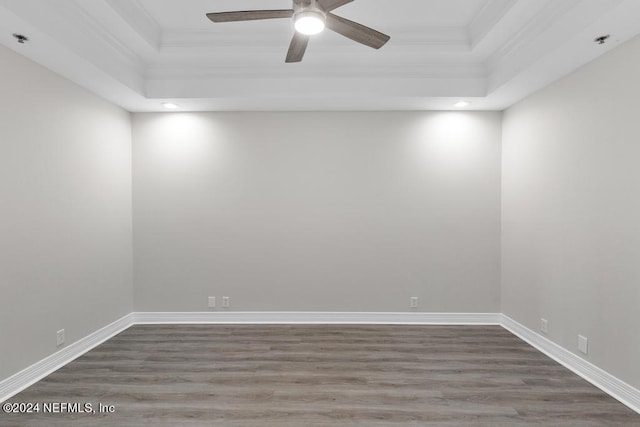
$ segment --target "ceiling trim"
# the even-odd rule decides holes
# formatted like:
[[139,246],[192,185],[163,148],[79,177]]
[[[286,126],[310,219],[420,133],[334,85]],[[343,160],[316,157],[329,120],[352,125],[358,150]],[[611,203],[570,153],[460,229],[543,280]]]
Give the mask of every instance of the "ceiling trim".
[[[89,7],[92,2],[83,2],[79,0],[71,0],[60,2],[49,1],[41,3],[29,1],[7,1],[3,3],[5,13],[9,13],[36,28],[47,37],[41,42],[49,46],[43,61],[54,62],[56,55],[63,55],[62,50],[72,52],[77,59],[74,64],[79,68],[89,65],[97,68],[125,86],[141,93],[144,86],[144,76],[145,66],[144,62],[136,53],[106,30],[84,7]],[[35,39],[28,44],[38,44],[41,40]],[[67,64],[60,63],[61,68],[67,68]],[[72,21],[74,25],[61,25]]]
[[10,11],[0,7],[0,27],[5,28],[19,29],[26,32],[30,38],[30,42],[25,44],[19,44],[11,37],[11,33],[0,34],[0,42],[17,53],[38,63],[45,67],[113,103],[131,111],[145,107],[146,101],[141,94],[144,88],[142,79],[129,85],[115,78],[111,73],[87,60],[79,53],[55,39],[32,24],[24,21],[21,17]]
[[[234,33],[211,28],[213,30],[198,30],[176,29],[163,32],[159,50],[163,52],[180,49],[206,48],[210,50],[220,47],[239,46],[255,47],[276,46],[280,47],[284,38],[288,41],[293,31],[283,31],[277,34],[262,32],[248,31],[241,33]],[[394,30],[391,43],[396,46],[443,46],[449,48],[454,48],[461,51],[469,51],[470,45],[466,27],[434,27],[421,30]],[[333,40],[326,38],[322,40],[324,46],[334,47],[341,44]]]
[[502,46],[489,56],[485,62],[488,71],[493,72],[500,63],[504,62],[507,57],[520,50],[551,26],[561,17],[577,6],[582,0],[566,0],[562,1],[552,0],[546,0],[546,5],[526,24],[517,32],[510,37]]
[[117,38],[102,25],[101,21],[92,14],[89,6],[90,2],[79,0],[73,0],[67,3],[74,5],[75,9],[72,13],[77,13],[77,16],[82,18],[81,21],[84,28],[87,33],[91,33],[101,40],[104,44],[108,46],[112,52],[118,55],[127,62],[131,63],[140,74],[143,74],[144,66],[144,62],[141,57],[126,44],[122,42]]
[[[561,2],[551,0],[532,21],[530,25],[525,26],[511,41],[489,59],[487,66],[488,74],[488,93],[491,93],[503,85],[508,83],[527,71],[546,58],[566,49],[570,46],[569,51],[573,50],[571,64],[583,64],[591,58],[591,52],[583,50],[585,46],[594,46],[593,39],[597,34],[580,39],[575,36],[585,29],[606,18],[607,14],[614,13],[625,0],[608,0],[604,3],[600,0],[569,0]],[[552,70],[556,67],[548,66],[549,73],[558,77]],[[637,0],[627,0],[626,3],[638,3]],[[579,6],[578,13],[569,13]]]
[[[465,1],[439,0],[444,11],[459,20],[450,22],[470,22],[465,26],[438,26],[439,19],[434,15],[424,29],[405,25],[409,13],[427,13],[431,8],[422,0],[411,0],[414,7],[402,11],[385,30],[393,36],[387,47],[379,52],[353,43],[331,32],[322,33],[309,45],[309,55],[302,64],[285,65],[283,59],[293,30],[290,25],[231,29],[205,24],[204,15],[183,21],[194,23],[192,28],[161,27],[163,13],[182,10],[182,5],[168,0],[0,0],[0,23],[6,31],[0,34],[0,42],[131,111],[158,111],[162,100],[190,100],[179,103],[187,108],[245,109],[333,109],[372,109],[451,108],[453,96],[471,100],[473,109],[503,109],[532,91],[593,59],[605,51],[591,42],[596,35],[611,33],[612,37],[606,48],[626,40],[640,32],[640,0],[474,0],[467,3],[475,9],[457,10]],[[10,34],[23,30],[32,40],[24,45],[18,45]],[[203,10],[209,0],[194,0],[192,11]],[[382,21],[384,15],[375,10],[371,14]]]
[[146,78],[156,80],[169,79],[174,80],[178,79],[232,77],[237,78],[255,78],[284,79],[299,78],[306,79],[329,78],[353,78],[372,77],[395,78],[444,78],[453,80],[458,79],[486,79],[485,68],[480,64],[462,62],[458,64],[430,62],[418,65],[390,65],[339,67],[317,69],[312,67],[301,68],[294,71],[283,74],[281,66],[263,66],[258,70],[243,66],[205,65],[199,64],[195,66],[186,65],[182,66],[152,66],[147,69]]
[[468,36],[471,49],[475,48],[491,31],[495,26],[512,8],[517,2],[517,0],[488,0],[469,23],[468,30]]
[[138,0],[104,0],[128,25],[132,30],[156,52],[160,50],[162,35],[162,30],[159,24],[150,14]]
[[[553,49],[546,51],[523,69],[515,73],[512,68],[501,69],[501,74],[491,74],[488,80],[490,97],[500,105],[509,106],[566,75],[599,56],[614,49],[624,42],[639,34],[638,17],[640,17],[640,3],[636,0],[621,0],[615,3],[613,7],[598,0],[587,0],[582,3],[590,3],[588,15],[584,9],[580,23],[575,22],[575,18],[570,22],[559,22],[555,27],[556,34],[547,34],[551,38],[557,37],[557,33],[569,29],[569,37]],[[602,45],[594,43],[594,37],[609,32],[614,27],[610,41]],[[545,39],[537,42],[544,47]],[[585,26],[587,18],[591,22]],[[506,72],[512,73],[505,77]]]
[[206,79],[148,80],[146,94],[150,98],[175,98],[175,93],[180,93],[182,98],[265,98],[274,100],[279,99],[303,99],[307,100],[343,98],[408,97],[430,97],[465,96],[480,97],[485,95],[485,79],[412,78],[401,79],[397,78],[364,77],[351,79],[337,78],[323,78],[322,85],[314,84],[314,80],[303,78],[273,79],[269,78],[259,79],[246,79],[241,77],[215,78]]

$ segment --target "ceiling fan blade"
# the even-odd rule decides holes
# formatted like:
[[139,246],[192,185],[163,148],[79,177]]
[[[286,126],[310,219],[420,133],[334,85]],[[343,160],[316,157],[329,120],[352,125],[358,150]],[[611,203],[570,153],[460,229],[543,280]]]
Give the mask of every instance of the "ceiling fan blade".
[[318,0],[318,4],[325,12],[329,12],[340,7],[352,2],[354,0]]
[[225,12],[207,13],[207,17],[214,22],[230,22],[243,21],[258,20],[282,18],[291,18],[294,12],[292,8],[285,10],[259,10],[245,11]]
[[301,62],[306,50],[309,40],[309,36],[300,33],[296,31],[291,41],[290,45],[285,62],[288,63]]
[[344,36],[362,44],[369,46],[376,49],[380,48],[389,41],[390,37],[387,35],[365,26],[330,13],[328,13],[326,19],[326,27]]

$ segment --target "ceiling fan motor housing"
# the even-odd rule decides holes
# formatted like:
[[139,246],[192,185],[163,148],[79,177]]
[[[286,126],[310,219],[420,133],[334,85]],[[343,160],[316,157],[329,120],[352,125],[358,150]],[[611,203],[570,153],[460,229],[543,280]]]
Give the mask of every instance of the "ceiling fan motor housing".
[[316,0],[300,1],[293,0],[293,5],[292,7],[295,13],[303,11],[314,10],[316,10],[323,13],[323,9],[318,4]]

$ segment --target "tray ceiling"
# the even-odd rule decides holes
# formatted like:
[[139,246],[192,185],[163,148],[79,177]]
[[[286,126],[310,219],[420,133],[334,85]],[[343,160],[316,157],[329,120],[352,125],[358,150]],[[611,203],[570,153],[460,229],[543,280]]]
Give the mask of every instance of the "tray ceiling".
[[[183,110],[402,110],[451,109],[460,98],[471,102],[470,109],[503,109],[534,91],[568,73],[639,33],[640,29],[640,1],[629,0],[356,0],[334,12],[390,35],[392,40],[378,52],[327,31],[312,38],[302,64],[284,64],[284,59],[293,30],[290,20],[281,20],[212,24],[204,13],[243,9],[278,9],[291,7],[290,0],[0,0],[1,43],[131,111],[162,111],[162,102],[173,101]],[[612,35],[607,43],[601,46],[592,41],[603,33]],[[19,45],[11,33],[26,34],[31,41]]]

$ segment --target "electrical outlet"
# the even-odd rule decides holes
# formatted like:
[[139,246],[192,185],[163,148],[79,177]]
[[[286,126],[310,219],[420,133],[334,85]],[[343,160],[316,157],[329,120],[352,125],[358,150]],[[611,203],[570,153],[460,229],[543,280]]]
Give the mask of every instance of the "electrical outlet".
[[541,318],[540,330],[545,334],[549,333],[548,332],[548,323],[547,319]]
[[216,298],[215,296],[212,296],[208,297],[208,307],[211,308],[215,308],[216,306]]
[[410,308],[417,308],[418,306],[418,297],[411,297],[410,300]]
[[586,355],[588,352],[588,338],[584,336],[580,335],[578,335],[578,347],[579,351]]
[[222,299],[222,306],[227,308],[230,307],[230,297],[226,296],[223,296]]
[[62,329],[56,332],[56,346],[58,347],[63,345],[65,341],[65,331],[66,330]]

